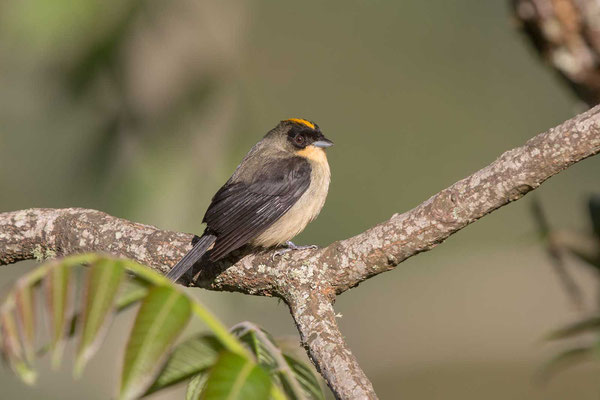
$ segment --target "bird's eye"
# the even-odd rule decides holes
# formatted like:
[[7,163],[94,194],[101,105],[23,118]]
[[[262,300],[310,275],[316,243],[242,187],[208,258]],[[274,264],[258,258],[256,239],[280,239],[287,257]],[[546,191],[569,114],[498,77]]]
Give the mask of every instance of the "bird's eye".
[[305,137],[303,135],[299,134],[294,139],[295,143],[299,145],[303,145],[305,142]]

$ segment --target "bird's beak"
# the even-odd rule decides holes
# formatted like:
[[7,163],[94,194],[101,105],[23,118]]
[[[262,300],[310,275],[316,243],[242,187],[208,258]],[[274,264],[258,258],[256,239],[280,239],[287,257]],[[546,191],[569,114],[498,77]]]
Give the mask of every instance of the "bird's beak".
[[331,146],[334,144],[331,140],[324,138],[321,140],[319,140],[312,143],[313,146],[320,148],[326,148]]

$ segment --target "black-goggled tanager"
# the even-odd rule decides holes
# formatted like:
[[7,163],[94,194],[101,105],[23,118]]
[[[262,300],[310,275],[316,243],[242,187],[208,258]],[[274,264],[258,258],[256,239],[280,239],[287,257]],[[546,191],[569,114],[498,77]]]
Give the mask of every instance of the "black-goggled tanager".
[[325,151],[333,142],[325,138],[317,124],[304,119],[294,118],[282,121],[249,151],[228,181],[215,194],[205,214],[203,221],[207,226],[203,234],[190,251],[172,268],[167,277],[176,281],[187,271],[209,250],[209,260],[215,261],[246,244],[267,248],[286,244],[291,249],[306,248],[293,245],[290,240],[304,229],[320,212],[327,196],[330,179],[330,171]]

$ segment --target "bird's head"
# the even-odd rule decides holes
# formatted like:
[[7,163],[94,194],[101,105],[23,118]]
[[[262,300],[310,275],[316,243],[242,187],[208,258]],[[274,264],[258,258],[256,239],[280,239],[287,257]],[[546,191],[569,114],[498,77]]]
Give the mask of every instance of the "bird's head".
[[305,119],[295,118],[291,118],[280,122],[265,138],[277,142],[281,148],[288,152],[311,159],[317,157],[321,157],[325,154],[324,149],[333,145],[333,142],[325,137],[318,126],[315,123]]

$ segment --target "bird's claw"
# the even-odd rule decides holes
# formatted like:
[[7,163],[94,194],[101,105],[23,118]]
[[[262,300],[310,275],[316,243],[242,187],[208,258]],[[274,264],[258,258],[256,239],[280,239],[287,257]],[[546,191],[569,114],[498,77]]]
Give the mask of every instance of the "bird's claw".
[[272,256],[273,261],[276,257],[281,256],[293,250],[317,249],[319,247],[316,245],[309,245],[299,246],[290,241],[286,241],[285,244],[286,247],[278,250],[274,252]]

